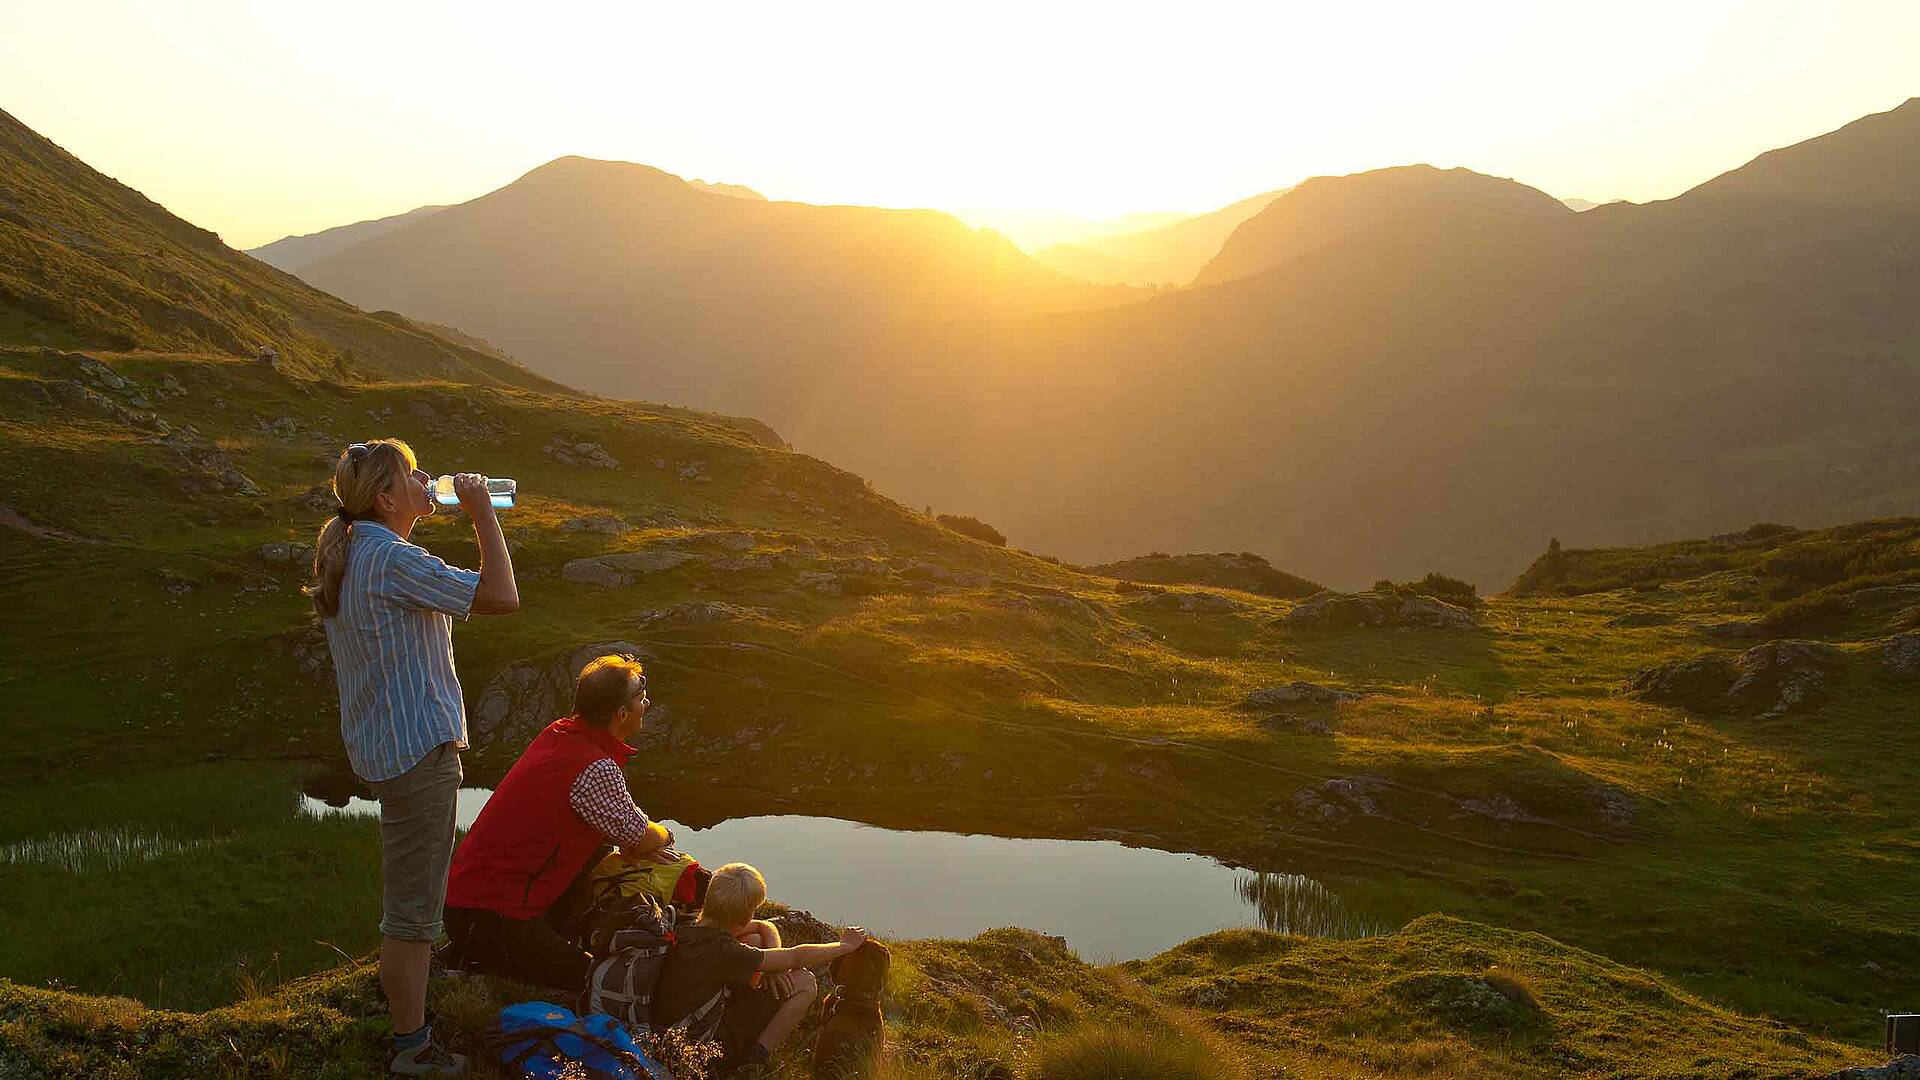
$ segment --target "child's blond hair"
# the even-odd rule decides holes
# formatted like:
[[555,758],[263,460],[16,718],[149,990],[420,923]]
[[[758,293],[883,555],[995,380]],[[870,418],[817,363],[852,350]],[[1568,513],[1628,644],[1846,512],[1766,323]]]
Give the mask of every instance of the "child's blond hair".
[[700,921],[730,929],[738,927],[750,921],[767,896],[767,886],[764,878],[757,869],[747,863],[736,862],[725,865],[714,871],[707,888]]

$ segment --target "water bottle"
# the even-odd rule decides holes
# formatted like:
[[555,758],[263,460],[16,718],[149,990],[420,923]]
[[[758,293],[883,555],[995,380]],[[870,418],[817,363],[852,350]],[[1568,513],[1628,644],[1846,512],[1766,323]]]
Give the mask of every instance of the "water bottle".
[[[514,507],[518,484],[512,478],[488,478],[487,487],[493,507],[502,509]],[[455,492],[453,476],[441,474],[433,484],[432,494],[435,501],[444,506],[459,506],[459,500]]]

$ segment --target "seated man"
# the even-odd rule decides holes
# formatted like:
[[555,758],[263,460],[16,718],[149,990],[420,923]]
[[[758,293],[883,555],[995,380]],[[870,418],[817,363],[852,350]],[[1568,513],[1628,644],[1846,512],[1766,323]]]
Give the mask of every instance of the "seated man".
[[648,701],[643,667],[633,659],[609,654],[587,664],[577,681],[573,715],[552,722],[540,732],[506,775],[454,854],[448,881],[445,916],[454,963],[575,993],[582,989],[593,958],[570,941],[555,924],[556,904],[608,841],[632,855],[677,860],[668,830],[650,821],[631,798],[620,766],[636,751],[625,742],[643,729]]
[[[864,928],[847,927],[838,944],[811,944],[780,948],[777,928],[752,917],[768,895],[765,880],[753,866],[733,862],[712,872],[699,922],[680,931],[667,953],[653,994],[654,1026],[664,1029],[685,1022],[692,1035],[717,1039],[724,1052],[714,1076],[757,1077],[778,1044],[800,1024],[817,993],[816,979],[807,968],[822,965],[858,949],[868,939]],[[782,973],[763,980],[760,973]],[[719,1009],[717,1026],[710,1013]]]

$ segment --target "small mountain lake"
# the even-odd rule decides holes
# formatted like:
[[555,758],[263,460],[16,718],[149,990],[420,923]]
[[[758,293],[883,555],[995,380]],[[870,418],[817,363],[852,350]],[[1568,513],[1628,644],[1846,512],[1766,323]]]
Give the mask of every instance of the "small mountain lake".
[[[1088,961],[1109,962],[1151,956],[1193,937],[1230,927],[1254,927],[1295,934],[1347,938],[1391,932],[1393,923],[1353,910],[1323,884],[1306,876],[1235,869],[1209,857],[1127,846],[1113,841],[1016,838],[946,832],[893,830],[835,818],[783,815],[736,818],[699,830],[668,821],[679,847],[711,869],[730,861],[749,861],[767,876],[774,899],[838,924],[859,923],[885,936],[965,938],[994,927],[1019,926],[1059,936]],[[378,815],[378,803],[357,796],[336,807],[308,794],[300,804],[307,815]],[[460,791],[458,819],[463,830],[476,818],[492,792],[469,787]]]

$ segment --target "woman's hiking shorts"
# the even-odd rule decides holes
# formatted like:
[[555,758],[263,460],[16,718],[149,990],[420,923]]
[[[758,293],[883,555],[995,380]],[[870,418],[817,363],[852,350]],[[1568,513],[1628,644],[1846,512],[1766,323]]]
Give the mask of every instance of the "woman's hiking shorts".
[[449,742],[438,745],[408,771],[390,780],[370,784],[381,806],[383,909],[380,931],[384,937],[402,940],[432,942],[441,935],[448,876],[454,845],[457,796],[463,773],[457,744]]

